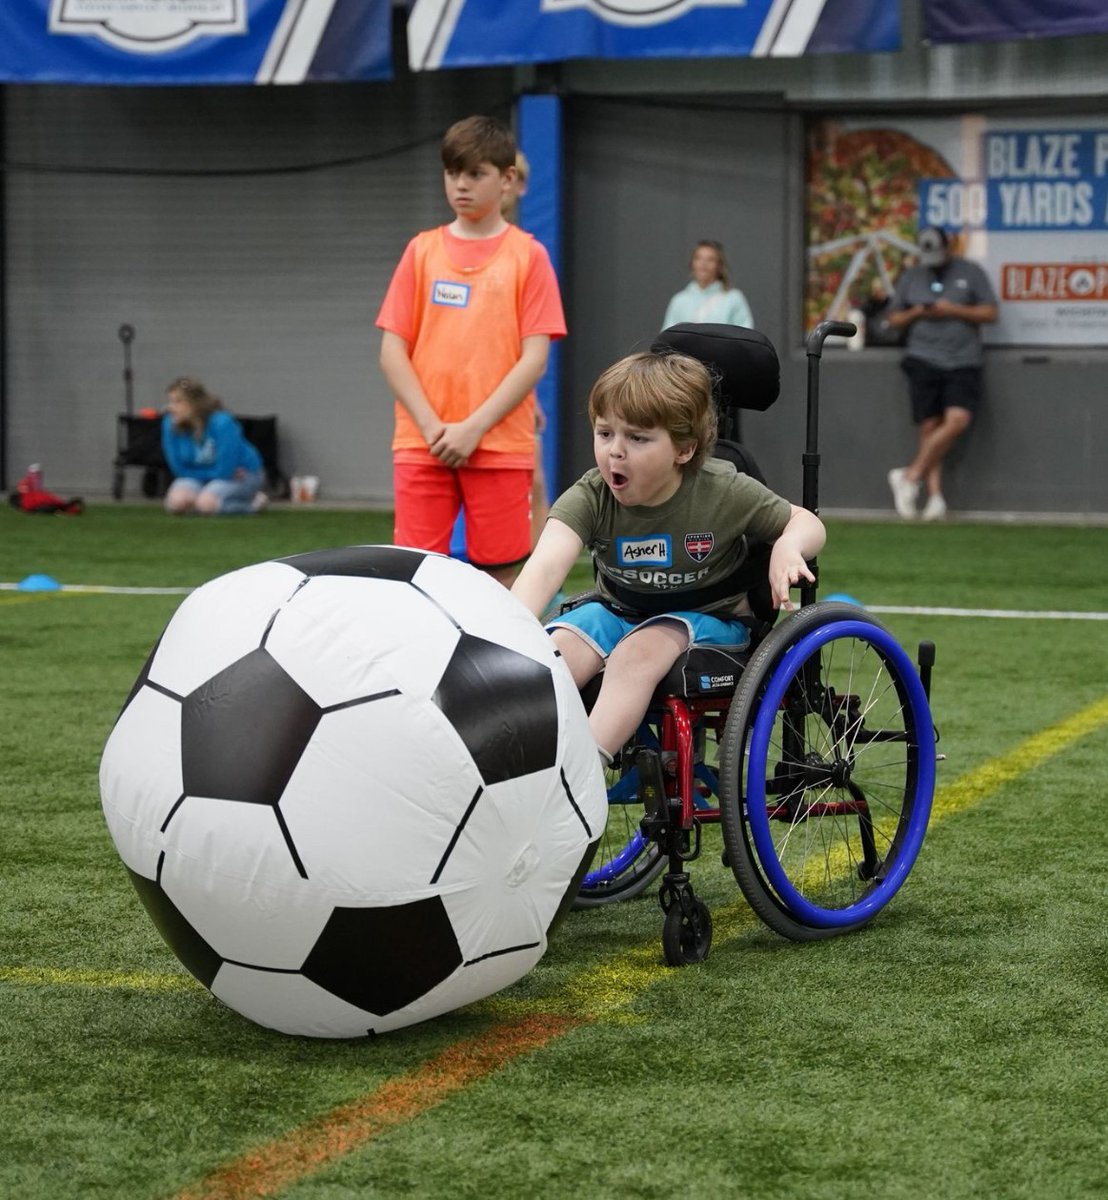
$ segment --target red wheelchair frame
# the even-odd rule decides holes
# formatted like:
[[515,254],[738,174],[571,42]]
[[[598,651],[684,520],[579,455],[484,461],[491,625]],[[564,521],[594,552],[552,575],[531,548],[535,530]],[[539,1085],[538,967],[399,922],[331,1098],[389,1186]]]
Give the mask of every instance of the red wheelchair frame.
[[[795,941],[828,937],[866,925],[902,885],[922,846],[934,791],[936,738],[928,701],[934,644],[921,642],[915,664],[878,620],[852,604],[816,601],[816,583],[801,587],[801,608],[773,626],[770,612],[750,648],[692,646],[660,685],[637,737],[625,748],[609,786],[609,822],[592,868],[582,882],[576,906],[589,907],[639,895],[660,875],[664,957],[672,966],[704,960],[710,949],[713,923],[706,905],[696,896],[687,868],[700,854],[702,825],[722,824],[726,861],[751,908],[772,928]],[[808,337],[807,441],[804,457],[803,506],[818,513],[818,379],[823,343],[831,335],[851,336],[853,325],[824,321]],[[750,384],[750,375],[712,363],[720,377],[721,411]],[[775,371],[763,374],[750,407],[766,408],[777,395]],[[679,342],[684,334],[728,327],[680,326],[664,333]],[[719,749],[716,766],[705,761],[709,737]]]

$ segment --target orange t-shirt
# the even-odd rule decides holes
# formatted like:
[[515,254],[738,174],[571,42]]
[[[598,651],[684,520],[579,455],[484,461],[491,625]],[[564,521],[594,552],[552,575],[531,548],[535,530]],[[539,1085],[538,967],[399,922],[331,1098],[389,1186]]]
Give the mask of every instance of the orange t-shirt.
[[[441,227],[418,234],[409,243],[395,271],[377,319],[376,326],[396,334],[407,343],[412,364],[430,404],[445,423],[463,420],[484,402],[521,357],[523,338],[544,333],[553,339],[565,336],[566,328],[556,277],[545,248],[530,235],[511,225],[503,233],[488,239],[461,239]],[[533,391],[482,438],[469,466],[532,466],[534,452],[535,400]],[[392,449],[397,460],[424,461],[430,456],[427,445],[405,408],[397,401]]]

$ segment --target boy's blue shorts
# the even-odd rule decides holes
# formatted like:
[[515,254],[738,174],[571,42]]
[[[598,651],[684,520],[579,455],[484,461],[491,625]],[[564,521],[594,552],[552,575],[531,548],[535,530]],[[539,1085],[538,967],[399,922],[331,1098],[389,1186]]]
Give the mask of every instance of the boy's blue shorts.
[[675,621],[684,624],[689,634],[690,644],[710,644],[743,647],[750,641],[750,629],[740,620],[728,620],[694,611],[673,612],[649,617],[641,621],[629,620],[618,615],[598,601],[590,601],[562,615],[547,624],[547,631],[560,627],[573,628],[605,660],[621,639],[634,630],[662,620]]

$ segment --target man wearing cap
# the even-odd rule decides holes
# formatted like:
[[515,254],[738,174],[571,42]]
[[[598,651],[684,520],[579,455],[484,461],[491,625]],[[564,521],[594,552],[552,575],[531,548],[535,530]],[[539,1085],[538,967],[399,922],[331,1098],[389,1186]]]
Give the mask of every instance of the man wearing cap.
[[[890,327],[907,330],[906,351],[901,364],[909,382],[912,411],[919,437],[917,453],[911,464],[888,471],[888,479],[897,513],[904,519],[938,520],[945,516],[947,507],[941,486],[942,462],[960,435],[969,428],[982,396],[983,351],[980,327],[998,319],[997,299],[988,278],[978,264],[951,254],[948,235],[939,227],[926,227],[918,234],[919,264],[904,271],[897,283],[888,321]],[[919,507],[920,484],[926,482],[927,498],[921,513]]]

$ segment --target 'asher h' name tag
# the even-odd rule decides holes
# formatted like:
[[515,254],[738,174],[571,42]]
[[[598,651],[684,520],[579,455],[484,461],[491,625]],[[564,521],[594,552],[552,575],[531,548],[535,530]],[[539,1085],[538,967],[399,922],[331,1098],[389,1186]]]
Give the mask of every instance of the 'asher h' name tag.
[[433,285],[432,303],[440,305],[463,308],[468,305],[471,290],[469,285],[440,280],[436,280]]

